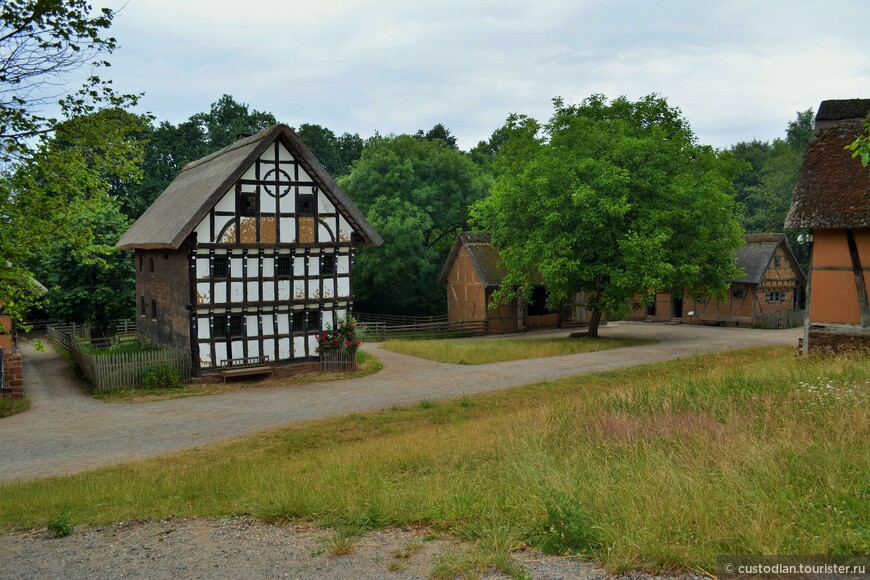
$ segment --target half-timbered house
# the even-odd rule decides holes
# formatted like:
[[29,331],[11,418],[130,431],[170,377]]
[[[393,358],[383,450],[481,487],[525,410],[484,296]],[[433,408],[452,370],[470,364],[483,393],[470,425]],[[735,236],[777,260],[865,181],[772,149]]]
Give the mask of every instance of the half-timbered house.
[[863,120],[870,110],[870,99],[824,100],[817,111],[815,129],[808,146],[793,194],[792,204],[785,223],[788,228],[809,228],[808,311],[803,343],[803,353],[820,348],[839,348],[843,346],[870,345],[870,300],[867,295],[870,284],[870,169],[866,168],[845,149],[863,130]]
[[504,333],[567,326],[576,326],[587,322],[584,293],[578,292],[570,304],[563,304],[556,310],[549,310],[546,305],[547,292],[544,286],[534,286],[531,302],[527,302],[520,298],[515,298],[508,303],[491,308],[493,293],[501,284],[506,272],[501,264],[498,250],[491,245],[489,235],[477,233],[463,232],[458,235],[439,276],[439,282],[447,286],[448,322],[484,322],[489,333]]
[[382,244],[382,239],[293,131],[283,124],[244,138],[215,153],[188,164],[118,242],[120,249],[134,249],[139,337],[152,343],[190,351],[194,371],[200,374],[219,367],[223,361],[268,358],[270,363],[286,364],[309,360],[316,356],[316,334],[350,312],[352,304],[351,272],[355,246]]
[[745,274],[732,280],[728,293],[724,300],[707,297],[699,297],[676,293],[661,292],[656,294],[653,303],[633,309],[632,319],[651,321],[676,321],[693,324],[781,327],[798,326],[803,323],[806,277],[784,233],[746,234],[744,245],[738,250],[736,264]]

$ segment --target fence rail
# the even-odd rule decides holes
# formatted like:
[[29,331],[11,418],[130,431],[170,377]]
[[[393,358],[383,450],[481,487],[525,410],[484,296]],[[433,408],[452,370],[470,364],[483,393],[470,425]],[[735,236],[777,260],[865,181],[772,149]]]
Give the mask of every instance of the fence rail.
[[379,323],[388,326],[403,326],[421,324],[445,323],[449,320],[447,315],[431,316],[411,316],[363,313],[354,313],[354,316],[359,323],[364,324],[370,324]]
[[366,331],[366,339],[373,341],[381,341],[390,339],[411,338],[440,338],[472,336],[486,334],[487,330],[487,321],[449,322],[443,321],[431,323],[418,323],[402,325],[387,325],[383,323],[368,323],[364,324]]
[[[67,351],[78,368],[101,392],[108,392],[116,389],[142,386],[142,376],[145,371],[155,367],[166,366],[179,373],[183,381],[191,378],[191,365],[189,356],[186,352],[168,349],[158,349],[135,352],[109,352],[97,353],[87,352],[85,346],[89,347],[104,345],[108,339],[90,339],[90,328],[73,325],[54,326],[50,324],[47,329],[49,339]],[[135,333],[135,326],[131,331],[128,325],[122,327],[125,337]]]

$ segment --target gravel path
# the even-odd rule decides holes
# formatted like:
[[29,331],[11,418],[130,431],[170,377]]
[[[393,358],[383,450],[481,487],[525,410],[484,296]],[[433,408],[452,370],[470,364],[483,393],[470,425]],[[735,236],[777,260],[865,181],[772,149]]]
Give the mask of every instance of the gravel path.
[[[353,579],[366,580],[427,578],[441,555],[461,552],[469,547],[416,529],[395,529],[376,532],[354,540],[351,553],[333,556],[330,532],[301,526],[264,524],[248,518],[234,518],[226,520],[189,519],[152,522],[124,522],[101,528],[78,530],[66,538],[54,539],[46,530],[0,535],[0,579],[51,578],[87,578],[95,580],[123,578],[171,579],[180,578],[262,579],[281,578]],[[514,558],[533,578],[541,580],[569,579],[596,580],[611,577],[604,570],[592,564],[570,558],[544,557],[523,550],[513,554]],[[502,579],[510,577],[490,569],[481,578]],[[621,579],[656,580],[655,576],[635,574]],[[682,576],[681,580],[702,580],[693,576]]]
[[[127,404],[107,404],[92,399],[72,381],[66,363],[54,352],[38,352],[24,344],[25,393],[32,401],[31,411],[0,420],[0,482],[74,473],[227,440],[301,421],[394,406],[410,405],[424,399],[437,400],[509,388],[539,381],[690,356],[696,353],[775,344],[796,344],[802,329],[763,330],[635,323],[611,323],[601,331],[604,336],[652,338],[660,342],[650,345],[549,358],[472,366],[439,363],[381,350],[376,343],[365,347],[384,362],[384,370],[368,377],[333,382],[232,392],[218,395]],[[559,335],[566,330],[535,335]]]
[[[775,331],[616,323],[603,330],[606,335],[651,338],[661,341],[652,345],[560,357],[476,366],[442,364],[388,352],[373,344],[366,347],[384,361],[384,371],[361,379],[133,404],[104,404],[89,397],[71,379],[67,364],[54,352],[37,352],[25,346],[25,389],[33,404],[30,411],[0,421],[0,482],[77,472],[230,439],[304,420],[508,388],[537,381],[690,356],[697,353],[774,344],[796,344],[800,330]],[[378,531],[356,539],[349,554],[333,555],[330,531],[295,525],[268,524],[245,517],[225,520],[199,519],[117,523],[103,528],[79,528],[69,537],[56,539],[46,530],[0,533],[0,578],[276,578],[426,578],[441,556],[464,551],[469,547],[413,528]],[[577,578],[590,580],[609,577],[606,572],[592,564],[568,558],[546,557],[523,551],[513,556],[535,579]],[[492,569],[483,578],[506,578]],[[653,576],[634,574],[634,578],[652,580]],[[565,334],[562,330],[537,336]]]

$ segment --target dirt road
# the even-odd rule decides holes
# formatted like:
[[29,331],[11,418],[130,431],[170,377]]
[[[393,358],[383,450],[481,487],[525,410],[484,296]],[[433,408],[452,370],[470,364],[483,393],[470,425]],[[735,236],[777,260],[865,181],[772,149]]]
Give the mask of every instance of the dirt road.
[[375,344],[365,347],[383,360],[385,370],[369,377],[325,383],[234,392],[219,395],[129,404],[104,404],[89,397],[71,379],[66,363],[54,352],[37,352],[25,345],[25,390],[33,405],[29,412],[0,420],[0,481],[15,481],[54,475],[68,474],[232,439],[300,421],[413,403],[424,399],[436,400],[514,387],[532,382],[685,357],[698,353],[775,344],[796,344],[802,329],[760,330],[635,323],[613,323],[602,330],[604,336],[629,336],[659,340],[656,344],[592,353],[473,366],[437,363],[382,350]]

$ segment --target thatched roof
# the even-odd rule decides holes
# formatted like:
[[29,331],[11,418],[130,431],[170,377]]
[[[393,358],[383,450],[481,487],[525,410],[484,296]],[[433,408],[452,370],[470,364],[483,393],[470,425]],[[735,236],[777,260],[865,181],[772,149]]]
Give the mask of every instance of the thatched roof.
[[741,283],[758,284],[762,282],[765,273],[777,249],[782,246],[786,257],[790,262],[800,282],[805,282],[805,274],[796,259],[785,234],[781,233],[763,233],[759,234],[749,234],[745,236],[745,243],[738,252],[736,265],[747,273],[743,276],[732,280],[732,283]]
[[475,269],[484,286],[488,288],[498,287],[507,272],[500,264],[500,256],[498,251],[490,244],[490,235],[470,232],[463,232],[457,235],[457,240],[452,247],[439,277],[439,281],[442,285],[447,283],[450,270],[457,259],[460,247],[464,246],[469,254]]
[[381,245],[383,241],[380,236],[365,219],[360,211],[317,160],[292,129],[285,125],[279,124],[238,141],[219,151],[186,165],[166,189],[120,239],[117,245],[123,249],[177,249],[220,199],[275,140],[280,140],[355,230],[358,245]]
[[816,127],[807,149],[793,194],[792,204],[785,222],[785,228],[818,228],[825,229],[870,227],[870,169],[866,168],[845,149],[863,130],[863,119],[870,110],[870,99],[851,99],[847,100],[831,100],[822,102],[816,117]]

